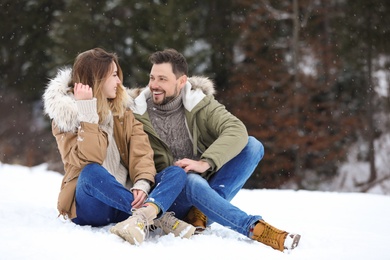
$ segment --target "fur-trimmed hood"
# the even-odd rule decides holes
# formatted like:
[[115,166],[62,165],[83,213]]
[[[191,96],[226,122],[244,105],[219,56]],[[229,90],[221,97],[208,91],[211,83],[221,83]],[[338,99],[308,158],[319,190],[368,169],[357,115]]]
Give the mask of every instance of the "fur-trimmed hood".
[[209,78],[200,76],[195,76],[188,78],[188,80],[191,85],[191,90],[201,89],[200,90],[206,95],[215,95],[216,93],[215,87],[213,82]]
[[[188,82],[191,86],[191,90],[201,89],[200,90],[206,95],[215,95],[216,93],[215,87],[214,84],[209,78],[201,76],[194,76],[188,78]],[[142,88],[137,88],[129,89],[128,92],[132,99],[133,99],[137,98],[140,94],[146,87]]]
[[[214,83],[207,77],[199,76],[194,76],[188,78],[187,82],[183,89],[184,93],[183,103],[185,108],[189,111],[191,111],[205,96],[214,95],[216,92]],[[129,89],[128,92],[132,99],[134,99],[134,105],[132,109],[135,114],[139,114],[141,115],[145,113],[147,108],[146,99],[152,95],[148,86],[143,88],[139,88]]]
[[[78,110],[75,99],[70,87],[71,79],[72,69],[68,67],[59,70],[57,74],[54,78],[50,80],[43,95],[44,113],[48,115],[50,119],[54,121],[59,129],[64,132],[73,131],[77,128],[80,124],[78,116]],[[133,99],[129,97],[127,107],[132,109],[133,103]]]
[[78,111],[76,102],[70,88],[72,68],[61,68],[58,72],[54,78],[50,80],[43,95],[44,111],[49,117],[50,119],[54,120],[56,124],[60,130],[66,132],[75,130],[79,124],[78,115]]
[[[72,69],[68,67],[59,70],[56,76],[50,80],[43,95],[44,111],[56,124],[59,129],[64,132],[73,131],[79,126],[78,111],[75,99],[70,87],[71,79]],[[185,94],[183,102],[187,110],[191,111],[194,106],[207,95],[214,95],[216,92],[214,84],[209,78],[200,76],[194,76],[189,78],[184,88]],[[134,113],[143,114],[146,110],[146,98],[150,96],[150,91],[148,87],[140,88],[126,89],[126,90],[130,97],[127,107],[133,110]]]

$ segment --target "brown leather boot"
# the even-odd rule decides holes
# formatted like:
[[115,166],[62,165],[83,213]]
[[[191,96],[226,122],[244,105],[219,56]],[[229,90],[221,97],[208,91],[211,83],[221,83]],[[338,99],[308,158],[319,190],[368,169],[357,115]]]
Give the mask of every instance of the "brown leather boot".
[[263,220],[260,220],[254,227],[252,239],[256,240],[275,249],[283,252],[285,249],[290,250],[294,249],[298,244],[300,239],[300,235],[296,234],[291,234],[285,231],[280,230],[274,227],[267,223]]
[[183,220],[189,224],[190,224],[196,228],[196,229],[195,233],[199,233],[203,232],[206,228],[207,218],[200,210],[195,207],[192,207],[187,215]]

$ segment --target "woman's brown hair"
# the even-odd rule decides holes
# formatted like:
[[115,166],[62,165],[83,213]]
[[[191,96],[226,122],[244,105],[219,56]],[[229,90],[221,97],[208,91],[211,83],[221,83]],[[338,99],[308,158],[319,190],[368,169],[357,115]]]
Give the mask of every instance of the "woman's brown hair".
[[102,92],[102,87],[106,80],[111,74],[113,70],[113,62],[116,64],[118,77],[123,83],[123,73],[118,61],[118,56],[114,53],[110,53],[100,48],[95,48],[79,54],[76,58],[72,70],[72,80],[71,84],[78,83],[82,83],[91,87],[93,92],[93,96],[97,99],[97,110],[99,117],[99,123],[104,122],[111,111],[114,116],[123,116],[127,106],[129,97],[123,85],[119,84],[117,88],[116,98],[110,99],[105,98]]

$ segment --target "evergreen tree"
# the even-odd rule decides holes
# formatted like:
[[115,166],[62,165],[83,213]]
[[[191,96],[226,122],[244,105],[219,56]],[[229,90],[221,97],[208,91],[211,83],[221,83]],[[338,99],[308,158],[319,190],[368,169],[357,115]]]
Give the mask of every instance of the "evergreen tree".
[[121,65],[124,72],[125,80],[124,84],[129,87],[146,84],[148,80],[148,73],[151,68],[147,58],[152,52],[168,48],[173,48],[189,54],[189,62],[193,65],[192,61],[199,57],[196,53],[191,52],[191,46],[195,44],[199,29],[204,27],[198,17],[197,4],[187,0],[183,1],[174,0],[162,1],[137,1],[133,0],[109,1],[100,1],[102,2],[68,0],[66,9],[58,15],[55,25],[55,30],[52,36],[56,43],[55,52],[58,57],[56,61],[57,66],[66,63],[70,63],[79,52],[96,47],[101,47],[107,50],[116,52],[120,58]]
[[62,8],[62,1],[38,0],[19,0],[13,1],[5,0],[0,3],[0,14],[3,20],[0,24],[0,30],[1,34],[0,43],[0,55],[1,59],[0,64],[0,91],[4,93],[5,90],[18,93],[21,100],[33,100],[40,99],[43,83],[46,79],[47,65],[51,61],[52,57],[51,47],[53,44],[49,36],[51,28],[51,23],[55,15],[56,11]]

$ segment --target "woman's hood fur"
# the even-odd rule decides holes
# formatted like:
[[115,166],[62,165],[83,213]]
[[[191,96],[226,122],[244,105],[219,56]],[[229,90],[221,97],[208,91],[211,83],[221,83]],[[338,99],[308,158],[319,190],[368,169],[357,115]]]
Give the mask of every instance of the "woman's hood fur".
[[48,84],[46,89],[43,95],[44,111],[55,123],[60,130],[66,132],[70,131],[74,131],[79,125],[77,104],[72,92],[70,92],[70,88],[71,76],[72,71],[71,68],[64,68],[59,70],[55,78],[51,79]]

